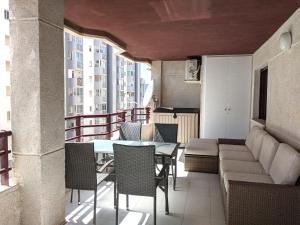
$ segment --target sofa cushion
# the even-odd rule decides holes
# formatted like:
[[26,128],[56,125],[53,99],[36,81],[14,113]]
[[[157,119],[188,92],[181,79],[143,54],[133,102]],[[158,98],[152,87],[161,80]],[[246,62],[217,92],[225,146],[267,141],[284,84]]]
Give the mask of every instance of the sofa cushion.
[[255,126],[253,127],[252,127],[249,133],[246,138],[245,145],[250,149],[252,149],[254,144],[255,134],[258,130],[260,130],[262,129],[256,126]]
[[265,174],[265,172],[263,168],[259,162],[240,161],[236,160],[221,160],[220,163],[220,168],[221,176],[222,176],[227,172],[232,172],[247,173],[252,174],[250,173],[259,174]]
[[265,171],[268,173],[272,162],[273,161],[278,148],[279,142],[274,138],[268,134],[264,136],[262,145],[261,150],[260,156],[259,157],[259,161],[262,165]]
[[229,180],[240,181],[250,182],[259,183],[264,183],[273,184],[272,178],[270,176],[263,174],[242,173],[231,172],[225,172],[224,175],[224,182],[225,190],[228,191],[229,187]]
[[192,139],[193,141],[190,140],[187,144],[185,148],[185,154],[193,155],[197,155],[218,156],[218,151],[219,153],[218,146],[216,140],[213,141],[213,139],[200,139],[196,140]]
[[281,143],[278,148],[278,150],[272,163],[270,170],[270,174],[272,178],[276,184],[280,184],[295,185],[296,182],[300,174],[300,153],[287,144]]
[[233,151],[231,150],[238,151],[249,151],[248,147],[244,145],[235,145],[225,144],[221,144],[220,143],[219,148],[220,153],[222,151],[226,151],[228,150]]
[[251,152],[249,151],[241,151],[228,150],[224,151],[220,151],[219,155],[219,159],[222,160],[226,159],[233,160],[250,161],[256,161]]
[[191,149],[198,149],[199,147],[200,146],[204,144],[205,143],[217,144],[217,140],[216,139],[212,139],[198,138],[190,138],[187,144],[186,143],[186,148]]
[[151,123],[147,124],[142,124],[141,135],[141,140],[144,141],[153,141],[153,124]]
[[258,160],[259,158],[260,153],[263,139],[264,136],[267,135],[267,132],[261,129],[257,129],[259,130],[256,130],[254,134],[254,138],[252,148],[249,148],[251,151],[255,159]]

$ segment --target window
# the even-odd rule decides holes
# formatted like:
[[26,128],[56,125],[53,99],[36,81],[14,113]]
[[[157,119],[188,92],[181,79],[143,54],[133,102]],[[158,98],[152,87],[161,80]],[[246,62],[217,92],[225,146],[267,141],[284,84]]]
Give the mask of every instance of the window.
[[259,98],[259,119],[266,120],[267,106],[267,95],[268,77],[268,68],[265,68],[260,71],[260,81]]
[[69,51],[68,54],[68,59],[72,60],[73,59],[72,54],[73,56],[72,51]]
[[92,52],[92,46],[89,46],[89,52]]
[[96,89],[96,96],[100,96],[100,90],[98,89]]
[[92,119],[91,121],[90,119],[89,124],[92,125],[93,123]]
[[7,111],[7,121],[10,121],[11,119],[11,112],[9,111]]
[[4,19],[9,20],[9,11],[5,9],[4,12]]
[[102,110],[105,111],[107,110],[107,105],[106,104],[102,104]]
[[88,107],[90,108],[90,112],[92,112],[92,106]]
[[8,46],[10,45],[10,36],[9,35],[5,35],[5,45]]
[[6,72],[10,72],[10,61],[7,61],[5,62]]
[[11,87],[10,86],[6,86],[6,96],[11,96]]
[[99,48],[96,48],[95,51],[97,53],[99,53],[100,49],[99,51]]
[[95,104],[95,110],[98,111],[100,110],[100,104]]
[[100,63],[99,59],[98,61],[97,59],[95,62],[95,67],[99,67]]

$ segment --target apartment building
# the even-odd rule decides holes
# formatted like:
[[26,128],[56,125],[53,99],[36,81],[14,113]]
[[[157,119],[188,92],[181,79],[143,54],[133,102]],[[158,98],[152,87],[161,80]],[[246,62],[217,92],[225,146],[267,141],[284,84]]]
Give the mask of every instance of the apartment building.
[[10,60],[10,49],[9,20],[9,0],[0,0],[0,12],[1,10],[0,19],[1,28],[0,31],[0,50],[1,48],[0,57],[0,129],[10,130],[11,124],[11,116],[10,97],[11,93],[10,74],[10,69],[11,65]]

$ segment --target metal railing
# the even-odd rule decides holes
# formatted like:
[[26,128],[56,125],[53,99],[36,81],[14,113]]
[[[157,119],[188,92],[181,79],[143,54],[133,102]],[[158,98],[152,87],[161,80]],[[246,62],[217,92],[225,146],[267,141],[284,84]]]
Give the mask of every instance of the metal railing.
[[0,169],[1,185],[9,185],[9,172],[11,169],[9,166],[9,159],[8,154],[11,153],[11,150],[8,150],[8,137],[12,135],[12,132],[10,131],[0,131]]
[[[120,123],[127,121],[137,122],[138,121],[143,123],[149,123],[150,117],[150,107],[144,108],[135,108],[131,109],[121,110],[115,113],[104,114],[86,115],[82,115],[70,116],[65,118],[65,141],[70,141],[81,142],[85,138],[90,137],[106,139],[111,139],[114,132],[118,132]],[[93,133],[85,132],[89,128],[94,128]],[[92,119],[95,119],[95,122],[93,123]],[[89,123],[87,124],[88,119]]]

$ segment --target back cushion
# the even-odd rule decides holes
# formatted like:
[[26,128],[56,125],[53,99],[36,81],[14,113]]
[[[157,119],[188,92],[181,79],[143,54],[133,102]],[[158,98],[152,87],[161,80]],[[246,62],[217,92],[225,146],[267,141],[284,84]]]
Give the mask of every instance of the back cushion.
[[271,164],[272,163],[278,148],[279,142],[273,138],[273,137],[267,134],[263,138],[263,140],[261,148],[261,152],[259,156],[259,160],[263,167],[266,173],[269,173],[269,171]]
[[245,145],[250,149],[254,148],[253,147],[254,140],[255,134],[255,133],[257,130],[261,130],[259,127],[255,126],[250,130],[250,131],[246,139]]
[[144,141],[153,141],[153,124],[151,123],[147,124],[142,124],[141,135],[141,140]]
[[259,129],[260,130],[256,130],[254,134],[253,146],[250,149],[255,159],[258,160],[261,150],[262,142],[265,135],[267,135],[267,132],[263,130]]
[[280,143],[278,150],[276,154],[273,162],[270,169],[270,174],[274,182],[274,183],[279,184],[296,185],[295,184],[300,174],[300,153],[298,152],[290,146],[286,144],[282,143],[281,145]]

